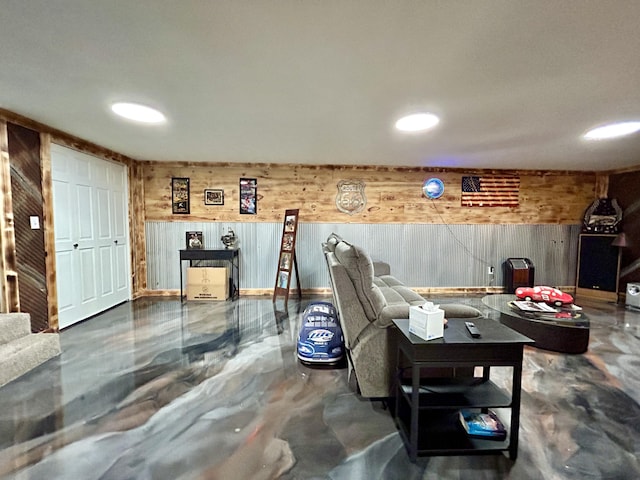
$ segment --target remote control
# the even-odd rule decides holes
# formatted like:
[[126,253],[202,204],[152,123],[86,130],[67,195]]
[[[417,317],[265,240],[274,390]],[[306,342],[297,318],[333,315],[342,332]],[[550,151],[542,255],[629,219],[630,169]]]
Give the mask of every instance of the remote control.
[[465,325],[470,334],[473,338],[477,338],[481,337],[480,331],[477,328],[473,322],[465,322]]

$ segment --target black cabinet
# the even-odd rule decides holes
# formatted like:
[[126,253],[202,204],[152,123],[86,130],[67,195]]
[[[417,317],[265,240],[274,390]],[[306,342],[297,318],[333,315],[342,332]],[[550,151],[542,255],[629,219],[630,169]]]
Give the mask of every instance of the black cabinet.
[[619,248],[612,245],[617,235],[611,234],[581,234],[579,240],[578,265],[576,280],[576,297],[586,297],[606,301],[617,301],[617,297],[619,273]]

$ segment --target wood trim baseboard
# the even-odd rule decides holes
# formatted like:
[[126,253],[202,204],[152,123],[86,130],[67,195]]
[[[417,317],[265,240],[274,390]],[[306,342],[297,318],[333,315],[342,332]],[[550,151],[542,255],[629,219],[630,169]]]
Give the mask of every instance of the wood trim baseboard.
[[[433,296],[439,295],[444,296],[476,295],[485,294],[500,294],[504,293],[504,287],[409,287],[420,295]],[[156,296],[167,297],[172,296],[179,297],[180,291],[176,289],[156,290],[145,289],[139,292],[134,298]],[[273,296],[273,289],[269,288],[263,288],[261,289],[240,289],[240,296]],[[302,295],[332,295],[331,288],[311,288],[309,289],[302,289]],[[564,292],[573,294],[575,290],[575,286],[561,286],[560,289]]]

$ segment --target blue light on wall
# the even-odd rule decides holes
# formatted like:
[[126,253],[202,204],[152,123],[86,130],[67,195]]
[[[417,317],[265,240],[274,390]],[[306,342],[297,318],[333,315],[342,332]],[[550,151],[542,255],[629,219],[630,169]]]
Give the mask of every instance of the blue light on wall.
[[424,182],[422,188],[424,195],[428,198],[432,199],[436,199],[443,195],[444,191],[444,183],[438,178],[430,178]]

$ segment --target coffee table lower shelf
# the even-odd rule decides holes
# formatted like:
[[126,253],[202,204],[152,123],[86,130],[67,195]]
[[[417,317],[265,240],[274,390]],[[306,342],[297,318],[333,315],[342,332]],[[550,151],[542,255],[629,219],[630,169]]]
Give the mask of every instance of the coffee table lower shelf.
[[[500,454],[509,450],[509,436],[502,440],[477,438],[469,436],[460,425],[458,418],[458,411],[447,411],[437,410],[428,415],[422,414],[418,434],[417,456],[444,456]],[[396,418],[396,424],[405,445],[410,444],[408,419],[399,414]],[[433,418],[423,418],[428,416]]]

